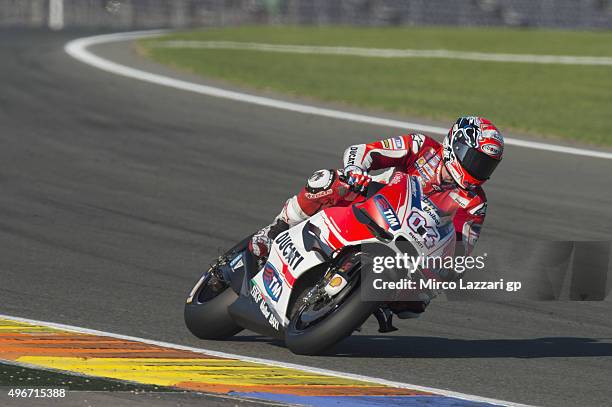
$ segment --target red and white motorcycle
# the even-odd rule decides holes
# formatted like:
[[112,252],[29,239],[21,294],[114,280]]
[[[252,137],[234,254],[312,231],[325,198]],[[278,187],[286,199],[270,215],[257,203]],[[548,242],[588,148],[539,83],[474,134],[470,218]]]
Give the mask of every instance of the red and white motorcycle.
[[277,236],[272,245],[267,261],[257,260],[247,249],[248,237],[216,260],[197,282],[187,298],[184,315],[187,327],[196,336],[203,339],[226,339],[245,329],[284,340],[289,350],[299,354],[317,354],[329,348],[355,331],[374,313],[379,321],[381,333],[394,330],[384,303],[373,301],[363,301],[360,294],[364,257],[369,255],[364,249],[369,244],[383,245],[389,252],[404,253],[407,241],[413,252],[428,256],[452,253],[455,243],[455,235],[451,217],[441,217],[423,195],[418,179],[400,171],[395,171],[387,184],[372,182],[366,194],[345,207],[334,207],[322,210],[307,220],[290,228]]

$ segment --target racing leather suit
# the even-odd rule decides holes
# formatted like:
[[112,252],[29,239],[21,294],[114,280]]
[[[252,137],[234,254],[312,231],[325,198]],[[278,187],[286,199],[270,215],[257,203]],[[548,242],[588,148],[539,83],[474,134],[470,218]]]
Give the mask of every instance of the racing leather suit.
[[[424,196],[423,209],[431,213],[436,213],[444,217],[452,217],[458,242],[462,242],[458,247],[464,255],[470,255],[477,241],[485,218],[487,206],[485,193],[480,186],[472,190],[463,190],[454,183],[440,185],[438,175],[443,165],[442,158],[442,145],[430,137],[420,134],[408,134],[366,144],[352,145],[343,153],[344,171],[364,172],[394,167],[396,171],[402,171],[418,178],[423,188]],[[349,190],[339,179],[340,170],[318,170],[309,178],[305,187],[295,196],[289,199],[271,227],[284,223],[291,226],[306,219],[322,209],[332,206],[347,205],[358,196]]]

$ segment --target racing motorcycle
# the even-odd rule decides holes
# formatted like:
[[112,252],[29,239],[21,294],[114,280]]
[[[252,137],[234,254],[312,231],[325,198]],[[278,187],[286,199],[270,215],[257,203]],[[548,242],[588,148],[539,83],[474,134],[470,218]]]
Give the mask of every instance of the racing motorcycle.
[[184,312],[186,326],[197,337],[203,339],[225,339],[247,329],[266,336],[281,339],[293,353],[309,355],[319,354],[350,335],[374,313],[379,323],[379,332],[387,332],[397,329],[392,326],[392,314],[382,301],[362,301],[359,288],[364,283],[362,273],[368,252],[365,248],[374,243],[394,253],[405,253],[406,242],[413,252],[431,255],[451,252],[455,244],[455,235],[451,217],[441,217],[423,195],[419,180],[401,171],[395,171],[386,183],[372,182],[364,193],[348,206],[327,208],[281,233],[274,239],[267,259],[256,259],[248,249],[249,236],[219,257],[201,277],[188,295]]

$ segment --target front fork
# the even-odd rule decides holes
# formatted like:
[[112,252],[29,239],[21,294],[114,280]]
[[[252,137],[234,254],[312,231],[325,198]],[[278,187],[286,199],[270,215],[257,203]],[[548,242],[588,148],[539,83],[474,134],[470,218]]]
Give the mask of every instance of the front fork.
[[[344,260],[339,266],[328,270],[327,274],[324,279],[325,285],[325,292],[331,297],[335,295],[346,286],[350,278],[347,273],[354,265],[354,257],[350,257]],[[379,329],[378,332],[383,333],[393,332],[399,329],[392,324],[393,316],[393,312],[384,304],[383,304],[375,310],[373,314],[377,320],[379,325]],[[338,283],[334,284],[335,280]]]

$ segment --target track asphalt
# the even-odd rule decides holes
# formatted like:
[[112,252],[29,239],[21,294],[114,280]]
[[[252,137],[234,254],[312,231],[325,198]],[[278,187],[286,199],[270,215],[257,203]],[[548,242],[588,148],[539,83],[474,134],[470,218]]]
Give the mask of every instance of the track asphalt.
[[[398,130],[275,110],[178,91],[101,72],[68,57],[62,49],[67,40],[95,33],[6,30],[0,32],[0,313],[62,323],[216,350],[349,372],[529,404],[557,406],[606,406],[612,398],[612,301],[594,302],[468,302],[436,301],[419,321],[398,321],[399,332],[379,337],[374,320],[368,321],[363,330],[323,357],[303,357],[292,354],[276,342],[247,332],[225,342],[199,341],[188,333],[181,318],[185,296],[203,267],[220,251],[267,222],[277,213],[284,200],[298,189],[314,169],[338,167],[343,149],[350,144],[396,135]],[[610,240],[612,235],[612,191],[609,186],[612,162],[509,146],[505,159],[488,185],[489,211],[481,241],[491,245],[511,239],[578,240]],[[96,47],[93,51],[124,64],[201,82],[137,57],[129,43]]]

